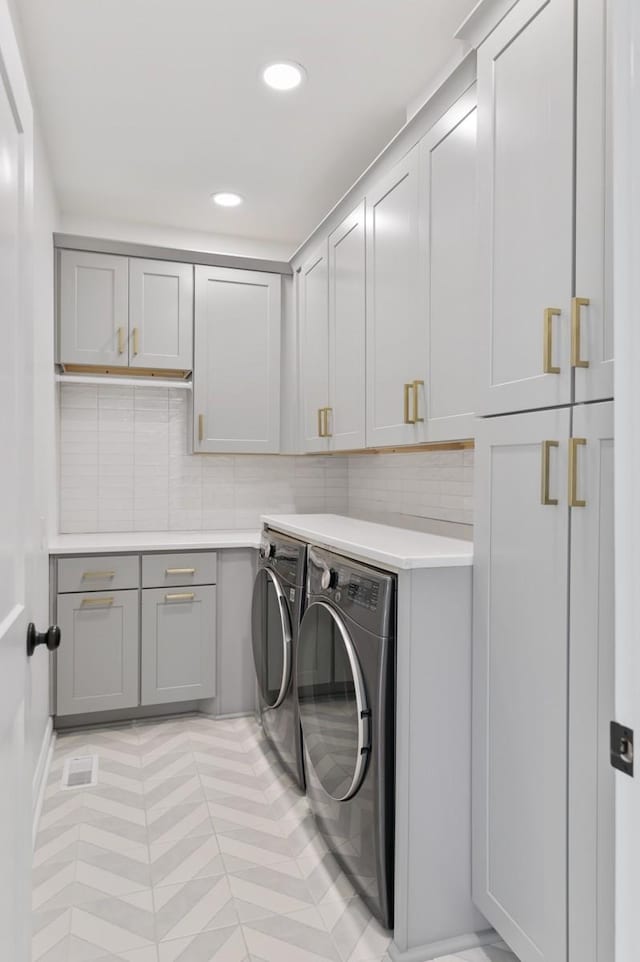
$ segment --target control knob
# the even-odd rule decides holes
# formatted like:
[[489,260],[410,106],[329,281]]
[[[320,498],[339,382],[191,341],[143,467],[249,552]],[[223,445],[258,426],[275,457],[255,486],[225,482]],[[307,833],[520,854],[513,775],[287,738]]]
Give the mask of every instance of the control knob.
[[325,566],[321,576],[321,587],[325,590],[336,587],[338,583],[338,572],[334,569]]
[[260,555],[262,559],[267,560],[273,557],[275,551],[275,547],[272,543],[268,542],[263,542],[260,547]]

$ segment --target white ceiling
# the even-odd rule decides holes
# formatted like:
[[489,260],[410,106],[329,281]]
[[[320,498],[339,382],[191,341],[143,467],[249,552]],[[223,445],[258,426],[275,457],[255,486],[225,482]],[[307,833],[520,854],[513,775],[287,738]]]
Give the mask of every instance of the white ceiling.
[[[274,241],[296,248],[404,122],[406,107],[459,51],[452,34],[477,0],[68,0],[19,0],[35,102],[40,111],[62,212]],[[279,58],[301,62],[309,73],[306,83],[295,92],[280,95],[263,86],[259,76],[262,65]],[[235,190],[247,198],[241,209],[217,210],[209,198],[215,190]]]

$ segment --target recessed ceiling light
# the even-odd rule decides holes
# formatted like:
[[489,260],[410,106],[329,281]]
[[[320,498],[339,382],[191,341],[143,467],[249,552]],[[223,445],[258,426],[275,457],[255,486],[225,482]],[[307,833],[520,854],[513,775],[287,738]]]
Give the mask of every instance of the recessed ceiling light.
[[304,79],[306,74],[304,68],[300,65],[293,62],[287,62],[283,61],[270,64],[264,68],[262,76],[265,83],[272,88],[279,91],[288,91],[294,89],[300,85]]
[[212,195],[213,202],[219,206],[226,207],[235,207],[240,205],[243,201],[242,195],[232,192],[217,192]]

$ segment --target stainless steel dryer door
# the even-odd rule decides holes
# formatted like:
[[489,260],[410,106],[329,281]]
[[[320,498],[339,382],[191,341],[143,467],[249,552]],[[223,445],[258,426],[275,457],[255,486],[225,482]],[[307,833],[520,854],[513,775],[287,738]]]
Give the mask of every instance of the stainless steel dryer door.
[[291,681],[292,659],[292,639],[291,622],[288,605],[281,585],[276,575],[269,568],[260,568],[255,579],[252,603],[252,642],[254,661],[259,688],[266,707],[276,709],[285,698]]
[[301,623],[298,646],[297,690],[304,744],[317,778],[327,794],[337,801],[346,801],[358,791],[365,773],[370,747],[370,715],[363,676],[355,647],[344,622],[336,611],[324,602],[314,602],[307,609]]

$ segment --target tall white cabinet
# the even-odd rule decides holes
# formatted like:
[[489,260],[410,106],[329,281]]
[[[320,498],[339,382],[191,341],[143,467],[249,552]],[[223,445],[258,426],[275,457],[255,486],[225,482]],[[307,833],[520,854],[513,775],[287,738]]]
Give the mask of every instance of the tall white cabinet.
[[280,436],[280,354],[281,332],[281,280],[279,275],[257,271],[197,266],[196,271],[195,302],[195,357],[193,387],[194,395],[194,451],[200,452],[278,453]]
[[458,35],[477,48],[480,264],[479,414],[500,416],[478,421],[476,436],[476,513],[474,597],[473,895],[477,905],[523,962],[611,962],[613,955],[614,774],[609,764],[609,723],[613,717],[614,599],[613,552],[613,401],[612,305],[610,296],[609,125],[610,3],[604,0],[518,0],[504,16],[504,6],[487,0],[476,9]]

